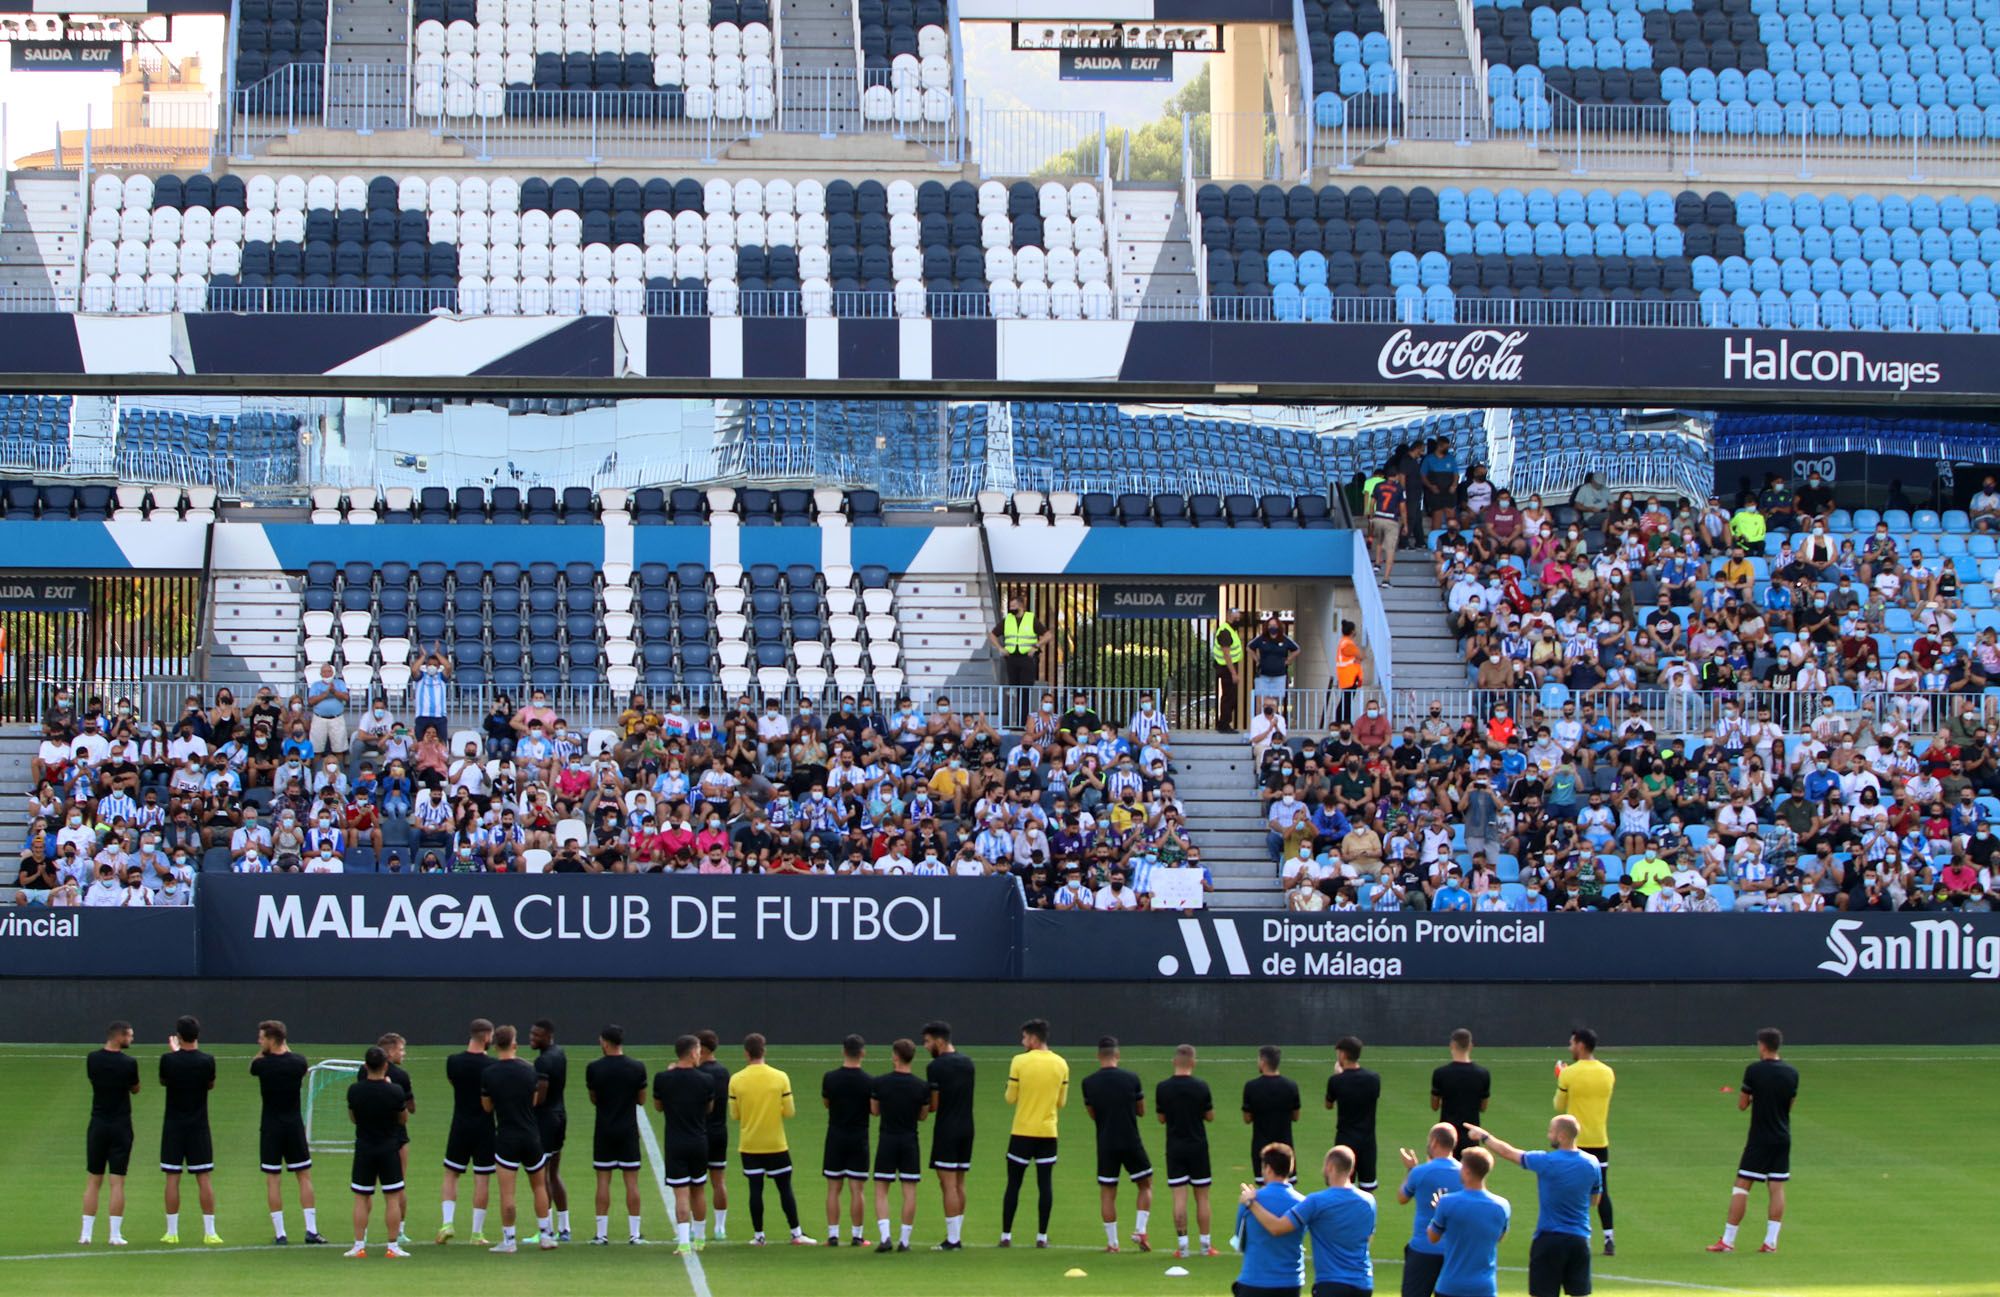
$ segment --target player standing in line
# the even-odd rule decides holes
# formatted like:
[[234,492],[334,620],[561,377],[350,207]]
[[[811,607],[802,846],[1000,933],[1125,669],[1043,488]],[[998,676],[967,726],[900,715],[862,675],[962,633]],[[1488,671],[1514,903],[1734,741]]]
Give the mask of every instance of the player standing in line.
[[683,1035],[675,1041],[676,1062],[654,1074],[652,1089],[655,1109],[664,1114],[663,1178],[673,1191],[676,1241],[679,1255],[702,1250],[705,1242],[708,1157],[712,1142],[708,1124],[714,1108],[727,1102],[717,1099],[711,1080],[702,1069],[700,1058],[703,1048],[697,1036]]
[[435,1241],[447,1245],[455,1235],[454,1221],[460,1176],[469,1170],[475,1175],[471,1242],[476,1245],[487,1245],[484,1227],[495,1164],[495,1124],[489,1110],[483,1105],[483,1073],[494,1060],[488,1049],[495,1029],[490,1021],[480,1017],[470,1022],[467,1049],[447,1058],[445,1071],[453,1093],[453,1110],[443,1160],[444,1172],[441,1190],[442,1224]]
[[1477,1123],[1490,1102],[1491,1078],[1487,1069],[1471,1061],[1473,1038],[1469,1029],[1460,1028],[1453,1031],[1450,1038],[1451,1061],[1433,1070],[1431,1105],[1443,1121],[1450,1122],[1458,1132],[1455,1152],[1462,1153],[1474,1142],[1465,1134],[1467,1127]]
[[1314,1262],[1313,1297],[1371,1297],[1374,1285],[1369,1246],[1376,1226],[1377,1206],[1374,1197],[1353,1184],[1355,1161],[1353,1149],[1337,1144],[1324,1158],[1322,1170],[1327,1187],[1304,1197],[1284,1217],[1274,1215],[1251,1194],[1244,1203],[1260,1225],[1276,1236],[1303,1228],[1311,1239]]
[[1273,1144],[1260,1151],[1257,1162],[1261,1176],[1260,1184],[1242,1184],[1236,1226],[1243,1257],[1239,1277],[1232,1286],[1233,1297],[1296,1297],[1304,1279],[1303,1239],[1294,1232],[1274,1235],[1250,1211],[1249,1203],[1261,1203],[1271,1217],[1285,1217],[1303,1199],[1289,1183],[1294,1175],[1294,1153],[1287,1145]]
[[1003,1201],[1003,1229],[998,1246],[1009,1247],[1025,1174],[1030,1163],[1036,1167],[1038,1195],[1038,1229],[1035,1246],[1046,1249],[1053,1202],[1053,1175],[1058,1156],[1058,1123],[1060,1109],[1068,1104],[1069,1064],[1048,1048],[1049,1023],[1039,1018],[1024,1023],[1021,1029],[1022,1052],[1011,1060],[1004,1098],[1015,1109],[1007,1153],[1007,1180]]
[[[648,1077],[644,1064],[623,1053],[624,1029],[613,1023],[602,1028],[598,1036],[602,1056],[585,1067],[586,1090],[594,1109],[593,1160],[596,1182],[595,1208],[596,1220],[592,1245],[607,1246],[612,1171],[623,1172],[630,1243],[640,1243],[642,1210],[639,1177],[642,1160],[638,1119]],[[705,1137],[702,1176],[706,1175]]]
[[[880,1119],[876,1156],[873,1169],[875,1202],[879,1237],[876,1253],[909,1252],[917,1205],[917,1190],[922,1178],[922,1161],[918,1127],[928,1114],[930,1098],[929,1083],[913,1075],[912,1066],[917,1046],[905,1037],[892,1042],[892,1071],[874,1079],[871,1088],[871,1112]],[[889,1209],[889,1185],[892,1180],[900,1182],[901,1198],[900,1231],[892,1250]]]
[[1558,1064],[1555,1111],[1575,1115],[1579,1127],[1578,1148],[1598,1160],[1602,1182],[1597,1208],[1604,1233],[1604,1256],[1615,1256],[1612,1201],[1608,1185],[1609,1163],[1608,1113],[1615,1085],[1614,1069],[1596,1059],[1598,1036],[1592,1029],[1580,1028],[1570,1033],[1571,1062],[1567,1065]]
[[1399,1204],[1415,1203],[1411,1236],[1403,1252],[1401,1297],[1433,1297],[1444,1260],[1444,1249],[1430,1238],[1428,1232],[1437,1202],[1461,1187],[1461,1167],[1454,1153],[1459,1133],[1449,1122],[1438,1122],[1431,1127],[1427,1141],[1427,1160],[1420,1162],[1416,1154],[1407,1148],[1398,1150],[1407,1172],[1397,1194]]
[[796,1115],[794,1095],[788,1075],[766,1063],[767,1042],[763,1035],[751,1032],[742,1043],[747,1065],[729,1080],[728,1109],[739,1125],[739,1151],[749,1183],[754,1247],[766,1243],[763,1227],[763,1186],[768,1179],[777,1186],[780,1204],[791,1234],[791,1245],[816,1245],[802,1230],[792,1181],[792,1167],[784,1121]]
[[1477,1143],[1497,1156],[1515,1162],[1538,1178],[1538,1218],[1530,1249],[1528,1288],[1532,1297],[1587,1297],[1591,1290],[1590,1212],[1602,1194],[1602,1172],[1594,1157],[1578,1148],[1579,1123],[1574,1115],[1558,1114],[1549,1123],[1548,1137],[1552,1147],[1549,1151],[1520,1150],[1477,1126],[1472,1128]]
[[566,1054],[556,1042],[553,1022],[545,1018],[532,1022],[529,1044],[538,1054],[532,1066],[545,1083],[545,1093],[535,1112],[542,1147],[549,1157],[546,1173],[559,1243],[571,1242],[567,1189],[559,1173],[565,1141],[567,1118],[565,1103],[567,1068]]
[[517,1251],[516,1210],[516,1174],[525,1171],[530,1180],[540,1250],[551,1250],[559,1246],[552,1222],[546,1171],[548,1153],[542,1148],[535,1110],[544,1100],[546,1082],[528,1061],[518,1058],[516,1028],[503,1024],[492,1031],[493,1061],[481,1073],[482,1106],[495,1120],[494,1157],[498,1170],[502,1239],[491,1251],[507,1255]]
[[1174,1050],[1173,1075],[1156,1085],[1156,1108],[1159,1121],[1166,1126],[1166,1161],[1177,1241],[1175,1256],[1182,1259],[1190,1255],[1188,1197],[1193,1194],[1201,1256],[1219,1256],[1211,1241],[1211,1200],[1212,1168],[1206,1125],[1214,1119],[1213,1098],[1208,1084],[1193,1076],[1197,1053],[1192,1045],[1182,1044]]
[[930,1108],[935,1117],[930,1164],[938,1178],[947,1237],[932,1250],[959,1250],[962,1246],[962,1232],[966,1201],[965,1179],[970,1167],[974,1136],[973,1100],[975,1081],[975,1063],[952,1046],[950,1024],[936,1020],[923,1027],[922,1040],[931,1057],[926,1077],[931,1092]]
[[201,1027],[197,1019],[186,1014],[178,1019],[166,1053],[160,1059],[158,1077],[165,1095],[160,1164],[166,1176],[164,1195],[166,1227],[161,1243],[177,1245],[182,1170],[195,1175],[199,1205],[203,1216],[203,1242],[211,1247],[223,1243],[215,1228],[215,1203],[212,1179],[214,1160],[208,1113],[208,1095],[215,1085],[217,1071],[215,1059],[197,1047]]
[[86,1058],[86,1073],[93,1097],[86,1137],[87,1180],[83,1197],[80,1245],[91,1244],[100,1197],[100,1187],[109,1179],[108,1245],[127,1246],[122,1229],[125,1200],[125,1181],[134,1140],[130,1097],[139,1092],[141,1081],[139,1063],[129,1054],[135,1031],[128,1022],[114,1021],[107,1027],[105,1044]]
[[1348,1035],[1336,1042],[1335,1070],[1329,1077],[1326,1088],[1325,1107],[1336,1111],[1335,1145],[1349,1148],[1354,1157],[1353,1182],[1357,1188],[1372,1194],[1378,1188],[1375,1119],[1381,1091],[1381,1080],[1378,1074],[1359,1065],[1363,1044],[1356,1036]]
[[1120,1066],[1120,1049],[1116,1037],[1103,1036],[1098,1043],[1099,1068],[1083,1079],[1080,1088],[1086,1112],[1095,1125],[1101,1214],[1106,1236],[1106,1253],[1119,1252],[1117,1226],[1117,1189],[1121,1173],[1129,1175],[1135,1188],[1135,1223],[1132,1238],[1142,1251],[1150,1251],[1147,1235],[1152,1198],[1153,1168],[1142,1142],[1138,1122],[1145,1114],[1145,1095],[1141,1078]]
[[1493,1166],[1492,1154],[1476,1145],[1463,1151],[1460,1161],[1460,1189],[1437,1200],[1427,1232],[1430,1241],[1443,1244],[1444,1256],[1435,1291],[1438,1297],[1497,1297],[1498,1246],[1510,1226],[1511,1203],[1484,1188]]
[[726,1184],[730,1071],[718,1058],[719,1036],[713,1029],[703,1029],[695,1033],[699,1043],[699,1070],[711,1080],[715,1100],[708,1119],[707,1135],[709,1146],[708,1160],[709,1200],[713,1208],[714,1239],[719,1242],[725,1241],[728,1200]]
[[344,1256],[365,1259],[367,1233],[374,1193],[379,1185],[384,1197],[385,1219],[389,1240],[385,1255],[394,1260],[408,1257],[399,1240],[402,1225],[403,1147],[398,1138],[408,1122],[409,1095],[390,1078],[391,1063],[382,1045],[371,1047],[364,1056],[362,1079],[351,1083],[346,1100],[355,1129],[355,1145],[350,1187],[355,1196],[353,1209],[354,1245]]
[[1243,1123],[1252,1125],[1253,1133],[1249,1165],[1257,1167],[1262,1148],[1276,1142],[1293,1148],[1293,1127],[1301,1112],[1301,1095],[1296,1082],[1280,1074],[1282,1052],[1278,1046],[1266,1045],[1258,1049],[1259,1074],[1244,1084],[1242,1099]]
[[1757,1034],[1758,1060],[1747,1066],[1739,1087],[1738,1109],[1751,1109],[1749,1136],[1741,1159],[1722,1237],[1706,1249],[1711,1252],[1731,1252],[1748,1203],[1749,1190],[1754,1182],[1766,1183],[1769,1201],[1766,1236],[1759,1252],[1776,1252],[1785,1206],[1785,1185],[1789,1178],[1790,1131],[1788,1119],[1799,1089],[1799,1073],[1781,1058],[1782,1034],[1777,1028],[1763,1028]]
[[260,1133],[260,1165],[266,1177],[267,1197],[276,1246],[287,1243],[282,1196],[282,1176],[287,1169],[296,1175],[307,1244],[325,1243],[317,1230],[316,1201],[310,1172],[312,1160],[300,1104],[301,1090],[311,1069],[305,1056],[289,1049],[287,1028],[280,1020],[265,1020],[258,1027],[260,1053],[251,1061],[250,1072],[259,1082],[261,1102]]
[[862,1066],[866,1044],[859,1034],[850,1034],[842,1041],[842,1063],[824,1074],[822,1081],[822,1101],[828,1115],[823,1145],[822,1171],[826,1184],[827,1245],[838,1246],[843,1189],[850,1204],[852,1246],[865,1246],[864,1197],[869,1176],[869,1136],[872,1083]]
[[[387,1032],[378,1037],[377,1047],[383,1049],[388,1063],[387,1078],[404,1092],[406,1120],[398,1125],[396,1136],[399,1163],[403,1172],[402,1185],[393,1193],[397,1203],[399,1227],[395,1240],[399,1246],[407,1247],[410,1241],[407,1230],[409,1216],[407,1179],[410,1147],[407,1118],[415,1116],[416,1104],[412,1079],[402,1065],[405,1060],[407,1043],[401,1033]],[[365,1063],[357,1079],[365,1076]]]

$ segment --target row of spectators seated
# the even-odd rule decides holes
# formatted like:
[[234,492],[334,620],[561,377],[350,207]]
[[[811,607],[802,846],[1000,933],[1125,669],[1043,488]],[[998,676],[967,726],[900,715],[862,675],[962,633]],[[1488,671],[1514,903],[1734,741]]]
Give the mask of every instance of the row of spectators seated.
[[794,685],[814,697],[830,684],[847,691],[869,682],[893,697],[903,681],[890,575],[886,567],[740,566],[593,563],[352,563],[314,562],[305,571],[302,655],[307,672],[333,662],[352,690],[370,689],[376,680],[397,694],[441,652],[455,684],[511,691],[608,686],[620,697],[637,686],[742,690],[754,679],[765,695],[780,695]]
[[883,522],[881,494],[875,490],[799,489],[660,487],[592,490],[588,487],[458,487],[431,486],[419,488],[389,487],[376,491],[344,492],[338,488],[315,488],[310,494],[315,524],[595,525],[613,521],[638,525],[706,526],[719,515],[734,518],[744,526],[814,526],[837,520],[853,526],[880,526]]
[[308,294],[410,292],[435,296],[421,308],[469,313],[898,313],[1006,314],[1108,317],[1110,264],[1101,195],[1094,185],[849,181],[619,179],[347,176],[163,177],[103,175],[92,184],[82,299],[85,310],[258,309],[256,294],[279,290],[278,309],[313,310]]

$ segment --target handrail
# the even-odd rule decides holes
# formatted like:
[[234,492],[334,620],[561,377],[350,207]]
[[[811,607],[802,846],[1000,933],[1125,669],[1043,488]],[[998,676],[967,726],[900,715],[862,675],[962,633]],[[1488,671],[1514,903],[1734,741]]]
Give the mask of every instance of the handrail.
[[966,161],[968,125],[966,119],[968,108],[965,91],[964,68],[965,60],[958,0],[948,0],[948,33],[950,45],[953,106],[953,114],[958,142],[958,148],[950,160],[961,165]]
[[1303,102],[1309,111],[1315,96],[1315,73],[1310,48],[1309,35],[1305,27],[1304,0],[1292,0],[1292,25],[1300,72],[1300,82]]

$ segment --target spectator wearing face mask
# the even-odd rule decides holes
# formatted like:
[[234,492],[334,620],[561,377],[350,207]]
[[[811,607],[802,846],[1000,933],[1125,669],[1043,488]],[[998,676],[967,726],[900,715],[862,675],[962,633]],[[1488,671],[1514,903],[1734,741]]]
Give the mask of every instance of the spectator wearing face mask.
[[349,694],[345,682],[338,677],[331,663],[323,663],[315,676],[308,681],[304,701],[311,714],[310,735],[302,731],[298,737],[309,737],[313,750],[344,754],[348,747],[346,715],[349,704]]

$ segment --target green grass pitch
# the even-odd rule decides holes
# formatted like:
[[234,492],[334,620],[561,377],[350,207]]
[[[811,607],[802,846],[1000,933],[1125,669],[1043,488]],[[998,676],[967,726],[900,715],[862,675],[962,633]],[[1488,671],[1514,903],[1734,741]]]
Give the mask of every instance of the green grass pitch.
[[[0,1232],[0,1288],[17,1293],[263,1294],[351,1286],[364,1264],[401,1292],[490,1295],[500,1283],[548,1293],[637,1291],[695,1297],[783,1294],[1088,1294],[1227,1293],[1238,1264],[1225,1245],[1237,1183],[1248,1176],[1247,1133],[1232,1105],[1255,1064],[1247,1047],[1209,1049],[1200,1063],[1222,1106],[1213,1129],[1219,1258],[1187,1260],[1188,1278],[1166,1277],[1174,1233],[1164,1183],[1154,1208],[1153,1253],[1103,1254],[1090,1125],[1078,1099],[1065,1111],[1051,1251],[1033,1250],[1033,1177],[1029,1178],[1013,1250],[996,1251],[1008,1111],[1001,1098],[1007,1049],[970,1049],[980,1066],[979,1126],[964,1252],[931,1254],[943,1230],[934,1181],[923,1184],[913,1254],[751,1246],[744,1182],[732,1167],[730,1241],[705,1250],[697,1273],[664,1247],[584,1247],[498,1258],[466,1246],[428,1243],[438,1224],[438,1164],[449,1107],[440,1048],[413,1049],[408,1063],[420,1091],[410,1178],[414,1258],[395,1264],[380,1260],[380,1206],[369,1260],[343,1261],[340,1246],[273,1248],[256,1151],[257,1095],[246,1068],[255,1048],[210,1029],[222,1076],[212,1100],[222,1248],[203,1248],[190,1178],[178,1249],[162,1248],[155,1040],[138,1046],[145,1086],[138,1102],[124,1249],[76,1246],[88,1098],[78,1045],[0,1045],[0,1092],[12,1096],[14,1118],[4,1159],[8,1224]],[[1612,1129],[1618,1256],[1596,1259],[1598,1291],[1610,1297],[1680,1297],[1707,1292],[1777,1297],[1963,1297],[2000,1292],[2000,1253],[1991,1240],[1991,1181],[1975,1151],[1996,1049],[1798,1048],[1786,1054],[1802,1071],[1789,1216],[1778,1255],[1758,1256],[1764,1197],[1757,1191],[1736,1255],[1709,1256],[1701,1248],[1718,1235],[1746,1122],[1730,1093],[1752,1051],[1680,1048],[1620,1050],[1608,1043],[1601,1056],[1619,1071]],[[1378,1292],[1395,1293],[1411,1210],[1394,1204],[1394,1145],[1420,1146],[1429,1121],[1428,1072],[1442,1051],[1381,1048],[1366,1057],[1384,1076],[1382,1205],[1375,1247]],[[818,1076],[838,1060],[832,1044],[773,1041],[771,1060],[791,1074],[801,1105],[791,1131],[803,1223],[814,1237],[825,1235]],[[1495,1079],[1489,1126],[1517,1145],[1538,1145],[1550,1110],[1555,1050],[1480,1050]],[[596,1044],[572,1029],[570,1187],[575,1237],[591,1233],[590,1114],[580,1078]],[[1502,1249],[1502,1293],[1525,1293],[1525,1261],[1536,1212],[1532,1177],[1503,1163],[1490,1185],[1515,1203],[1515,1226]],[[1288,1050],[1285,1070],[1299,1081],[1307,1103],[1298,1141],[1312,1170],[1331,1137],[1331,1116],[1320,1106],[1330,1049]],[[339,1245],[350,1240],[347,1156],[321,1154],[317,1168],[322,1232]],[[649,1170],[643,1178],[646,1235],[670,1241],[670,1219]],[[1169,1071],[1166,1049],[1129,1049],[1125,1059],[1150,1085]],[[308,1057],[358,1057],[360,1045],[297,1041]],[[1089,1049],[1067,1048],[1074,1081],[1096,1064]],[[654,1068],[671,1052],[656,1042],[629,1051]],[[303,1233],[289,1176],[285,1196],[293,1240]],[[1121,1239],[1131,1232],[1132,1190],[1121,1189]],[[624,1236],[622,1193],[614,1186],[613,1239]],[[887,1042],[873,1043],[869,1066],[886,1070]],[[1149,1148],[1158,1164],[1161,1139],[1148,1115]],[[468,1234],[469,1176],[458,1228]]]

